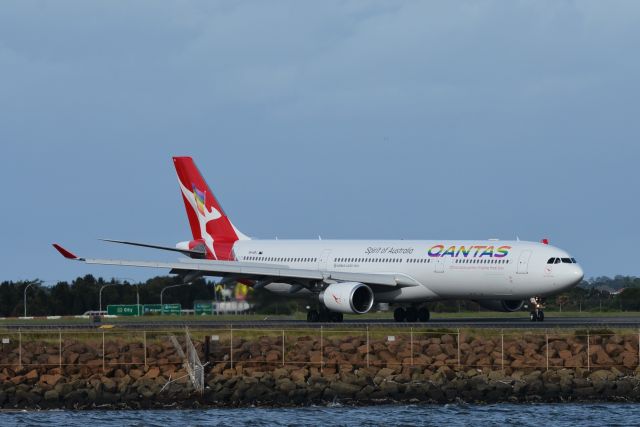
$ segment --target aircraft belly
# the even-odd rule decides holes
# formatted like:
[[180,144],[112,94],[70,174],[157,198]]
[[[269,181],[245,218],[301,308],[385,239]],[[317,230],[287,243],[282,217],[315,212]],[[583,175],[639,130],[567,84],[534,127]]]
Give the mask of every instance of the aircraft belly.
[[402,302],[423,301],[436,300],[441,298],[425,286],[411,286],[409,287],[402,287],[393,289],[393,290],[375,293],[375,302]]
[[296,296],[296,297],[301,296],[306,296],[311,294],[310,290],[305,289],[301,289],[298,291],[290,294],[290,291],[293,285],[286,283],[282,283],[274,282],[265,286],[264,288],[273,293],[281,295]]
[[430,273],[428,277],[424,279],[424,283],[442,298],[454,298],[471,299],[483,297],[484,298],[493,296],[497,298],[506,297],[511,297],[514,293],[514,284],[504,272],[458,271],[450,270],[444,273]]

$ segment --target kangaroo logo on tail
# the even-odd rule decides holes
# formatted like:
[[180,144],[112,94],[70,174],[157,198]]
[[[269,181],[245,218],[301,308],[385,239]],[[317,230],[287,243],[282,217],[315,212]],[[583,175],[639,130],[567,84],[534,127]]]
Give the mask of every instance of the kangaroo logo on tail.
[[182,195],[194,240],[203,240],[207,248],[207,257],[211,259],[228,260],[234,260],[233,245],[237,240],[245,240],[249,238],[235,228],[226,215],[190,157],[174,157],[174,162]]

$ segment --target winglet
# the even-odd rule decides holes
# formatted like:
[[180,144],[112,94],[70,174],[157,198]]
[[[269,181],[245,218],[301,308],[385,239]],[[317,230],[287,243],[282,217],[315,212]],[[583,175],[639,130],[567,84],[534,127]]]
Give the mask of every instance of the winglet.
[[62,256],[68,259],[78,260],[79,258],[75,255],[61,246],[55,243],[54,242],[53,246]]

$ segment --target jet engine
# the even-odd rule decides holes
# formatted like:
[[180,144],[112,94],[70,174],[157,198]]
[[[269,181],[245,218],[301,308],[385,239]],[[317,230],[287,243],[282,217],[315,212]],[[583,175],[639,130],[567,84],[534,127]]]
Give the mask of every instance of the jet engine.
[[483,308],[495,311],[502,312],[514,312],[519,310],[524,306],[524,301],[520,300],[476,300],[475,302],[479,304]]
[[351,314],[362,314],[366,313],[372,308],[374,300],[374,294],[370,287],[362,283],[356,282],[343,282],[329,285],[319,296],[320,300],[330,311]]

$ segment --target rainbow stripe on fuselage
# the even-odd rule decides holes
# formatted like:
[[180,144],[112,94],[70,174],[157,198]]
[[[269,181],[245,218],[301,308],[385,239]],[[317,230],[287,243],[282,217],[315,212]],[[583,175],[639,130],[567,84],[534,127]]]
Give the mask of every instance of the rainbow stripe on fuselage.
[[428,257],[444,257],[448,256],[454,258],[502,258],[507,257],[512,246],[505,245],[497,247],[493,245],[452,245],[448,247],[442,244],[438,244],[431,247],[428,251]]

